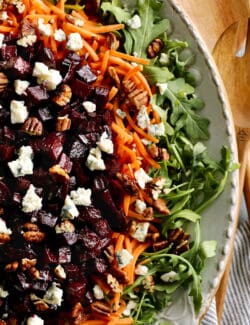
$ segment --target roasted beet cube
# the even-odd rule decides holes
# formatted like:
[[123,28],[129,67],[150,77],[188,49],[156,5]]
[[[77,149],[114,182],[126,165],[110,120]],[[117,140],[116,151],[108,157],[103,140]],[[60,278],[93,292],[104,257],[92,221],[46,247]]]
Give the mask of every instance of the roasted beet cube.
[[105,104],[106,104],[108,99],[109,89],[104,87],[95,87],[94,94],[95,101],[98,107],[103,108],[104,108]]
[[17,272],[16,276],[17,276],[18,283],[17,284],[16,289],[20,290],[21,292],[26,291],[32,289],[33,285],[32,284],[32,280],[29,278],[28,277],[25,273],[21,272]]
[[[32,309],[30,298],[30,296],[31,295],[27,294],[19,298],[18,300],[13,307],[16,313],[29,313],[33,310]],[[15,324],[14,321],[13,324]],[[11,325],[11,322],[10,323]]]
[[56,252],[47,246],[45,246],[43,255],[44,257],[44,264],[46,265],[52,263],[58,263],[58,258]]
[[62,244],[71,246],[72,245],[76,243],[78,239],[78,235],[74,232],[73,233],[65,232],[66,233],[59,234],[58,237],[59,240]]
[[88,270],[92,273],[103,273],[107,271],[108,267],[104,259],[100,258],[93,258],[88,261]]
[[77,159],[84,158],[87,152],[87,147],[79,140],[74,140],[71,145],[68,153],[71,160],[72,159]]
[[14,131],[9,128],[8,126],[4,126],[3,129],[3,135],[4,139],[8,142],[9,141],[15,141],[15,135]]
[[93,294],[92,292],[88,290],[84,296],[82,301],[82,305],[84,306],[88,306],[92,303],[93,303],[95,299]]
[[92,250],[98,248],[98,247],[100,243],[100,237],[94,232],[87,229],[82,229],[79,235],[79,239],[88,250]]
[[40,293],[45,293],[45,292],[48,288],[48,282],[46,281],[34,281],[33,284],[33,290],[34,290]]
[[38,221],[41,224],[51,228],[55,227],[56,223],[57,223],[58,217],[54,216],[50,213],[42,210],[40,210],[37,215]]
[[20,193],[16,192],[14,192],[12,196],[12,204],[15,206],[20,206],[22,201],[22,197]]
[[31,67],[30,63],[26,61],[20,56],[9,59],[8,64],[9,69],[8,74],[11,79],[26,79],[31,73]]
[[93,147],[99,139],[100,138],[100,134],[98,133],[88,133],[86,134],[79,134],[78,137],[85,146],[89,148],[89,147]]
[[68,173],[70,173],[71,172],[73,163],[71,162],[69,157],[64,153],[62,153],[58,161],[58,164]]
[[78,184],[80,186],[84,186],[88,183],[89,179],[89,178],[85,170],[84,171],[84,167],[80,160],[74,160],[73,163],[72,173],[75,175],[76,175],[76,184]]
[[108,184],[109,184],[108,180],[106,176],[102,174],[98,174],[100,175],[96,175],[93,181],[92,189],[94,192],[98,192],[103,191],[108,188]]
[[0,144],[0,161],[9,161],[13,159],[15,148],[14,146],[4,144]]
[[76,77],[77,77],[83,81],[87,83],[91,83],[95,81],[96,81],[97,77],[93,72],[88,64],[86,64],[81,67],[81,68],[76,71]]
[[94,95],[95,89],[93,86],[91,86],[85,82],[82,81],[78,79],[73,79],[71,83],[71,88],[74,95],[78,97],[83,101],[91,97]]
[[110,237],[111,233],[111,230],[109,225],[107,221],[108,220],[103,219],[99,219],[98,221],[97,219],[95,223],[93,223],[93,228],[96,233],[102,238],[105,238]]
[[60,247],[58,251],[58,260],[59,264],[70,263],[71,261],[71,251],[69,247]]
[[71,129],[75,130],[79,132],[86,132],[86,130],[88,123],[88,119],[86,115],[79,112],[75,110],[73,110],[70,115],[71,122],[72,124]]
[[16,180],[16,191],[20,192],[22,194],[26,193],[26,192],[28,189],[30,185],[30,181],[27,179],[23,177],[18,177]]
[[44,63],[44,64],[50,68],[54,68],[56,67],[56,63],[54,55],[51,49],[47,48],[42,46],[38,51],[37,56],[40,59],[38,60]]
[[71,281],[77,279],[79,275],[79,267],[75,264],[73,264],[69,263],[71,264],[66,264],[63,266],[65,271],[66,272],[68,281]]
[[44,108],[39,108],[38,111],[39,118],[40,118],[42,122],[47,122],[52,120],[53,118],[53,116],[50,111],[48,107],[42,107]]
[[8,203],[8,200],[10,196],[10,191],[7,185],[2,181],[0,181],[0,204],[5,205]]
[[12,58],[17,57],[17,47],[14,45],[3,45],[1,48],[1,56],[3,60],[8,60]]
[[46,89],[43,87],[39,85],[36,86],[30,87],[28,87],[27,90],[26,90],[29,101],[33,104],[31,105],[37,105],[46,102],[49,98],[49,96]]
[[87,289],[87,280],[83,281],[72,281],[67,284],[66,291],[66,299],[71,305],[75,305],[77,302],[81,302],[83,298],[86,293]]
[[56,162],[60,156],[63,150],[63,148],[61,140],[56,134],[50,133],[42,142],[42,151],[47,155],[49,159]]
[[95,207],[88,206],[90,207],[83,207],[79,208],[79,211],[80,213],[78,217],[78,220],[81,221],[85,223],[86,222],[93,224],[102,218],[101,211]]

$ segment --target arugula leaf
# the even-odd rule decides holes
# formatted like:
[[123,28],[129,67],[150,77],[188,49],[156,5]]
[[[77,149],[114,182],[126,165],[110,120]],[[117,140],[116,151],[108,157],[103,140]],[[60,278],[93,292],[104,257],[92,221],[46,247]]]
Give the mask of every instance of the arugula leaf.
[[111,2],[104,2],[101,4],[101,8],[105,14],[106,13],[109,12],[113,14],[118,23],[127,23],[127,22],[131,17],[132,14],[125,9],[121,7],[119,1],[112,0]]
[[195,90],[192,86],[185,82],[184,78],[178,78],[174,80],[170,80],[168,83],[168,88],[179,98],[186,98],[187,95],[192,94],[193,94]]
[[174,77],[174,76],[169,70],[167,67],[159,67],[152,65],[145,65],[143,68],[143,73],[146,78],[151,85],[155,85],[157,83],[164,83],[168,81]]

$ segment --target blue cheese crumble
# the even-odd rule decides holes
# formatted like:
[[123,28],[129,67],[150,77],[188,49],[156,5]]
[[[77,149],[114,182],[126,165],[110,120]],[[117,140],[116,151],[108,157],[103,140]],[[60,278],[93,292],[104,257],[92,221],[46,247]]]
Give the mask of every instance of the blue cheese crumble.
[[122,268],[126,266],[131,263],[132,259],[133,261],[133,256],[129,251],[125,249],[122,249],[116,252],[116,257],[119,267]]
[[31,147],[32,146],[22,146],[19,150],[19,157],[15,160],[8,163],[8,167],[9,167],[14,177],[18,177],[28,175],[32,175],[33,173],[33,160],[32,162],[33,156],[33,151]]
[[37,195],[35,191],[35,187],[31,184],[28,189],[22,201],[22,210],[24,213],[28,213],[39,210],[42,208],[42,198],[41,198]]
[[79,212],[74,202],[70,197],[68,194],[65,199],[64,206],[62,207],[61,216],[66,219],[74,219],[74,218],[79,216]]
[[91,204],[91,193],[92,195],[91,189],[87,189],[79,187],[76,191],[72,191],[70,192],[70,196],[73,201],[75,205],[88,206],[92,205]]

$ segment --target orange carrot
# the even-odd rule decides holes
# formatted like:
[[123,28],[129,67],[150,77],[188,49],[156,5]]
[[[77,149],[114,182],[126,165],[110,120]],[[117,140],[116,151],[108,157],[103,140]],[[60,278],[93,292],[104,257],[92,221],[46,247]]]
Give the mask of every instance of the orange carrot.
[[104,320],[88,320],[86,321],[81,321],[77,324],[82,325],[107,325],[107,322]]
[[110,54],[113,56],[121,58],[125,60],[134,62],[145,65],[147,65],[151,62],[147,59],[146,59],[134,56],[121,52],[113,50],[112,49]]
[[133,137],[139,151],[145,160],[152,166],[157,169],[161,168],[160,167],[160,165],[150,156],[145,148],[143,143],[142,143],[140,138],[139,138],[138,134],[134,132],[133,135]]
[[108,66],[108,62],[110,53],[111,52],[107,50],[104,54],[101,66],[101,70],[103,77],[106,71]]
[[132,197],[128,194],[125,194],[123,200],[123,208],[125,215],[128,215],[129,208],[130,202],[130,198]]
[[141,71],[142,71],[142,66],[140,65],[138,65],[136,66],[129,71],[123,80],[125,81],[131,78],[136,72]]
[[150,245],[150,243],[149,242],[145,242],[147,243],[140,244],[136,247],[132,254],[133,254],[133,259],[131,263],[128,266],[127,274],[130,281],[129,284],[132,284],[134,281],[134,276],[135,266],[138,259],[142,252],[146,250]]
[[122,249],[123,248],[123,244],[125,236],[123,234],[119,234],[119,235],[116,242],[115,248],[115,252],[116,252]]
[[133,139],[132,135],[128,134],[126,130],[127,129],[123,129],[115,123],[113,121],[111,127],[114,132],[115,132],[124,139],[124,143],[126,143],[126,142],[130,143],[134,140]]

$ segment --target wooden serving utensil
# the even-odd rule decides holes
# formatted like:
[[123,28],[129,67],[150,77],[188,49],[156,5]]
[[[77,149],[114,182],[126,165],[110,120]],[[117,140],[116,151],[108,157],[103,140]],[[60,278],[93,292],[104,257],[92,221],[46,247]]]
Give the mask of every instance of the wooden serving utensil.
[[[231,106],[234,120],[237,138],[238,146],[239,161],[241,165],[240,170],[240,193],[242,193],[244,188],[248,211],[249,216],[250,214],[250,111],[249,107],[250,99],[250,64],[249,60],[250,52],[250,44],[245,47],[245,55],[241,56],[241,51],[244,51],[244,43],[243,32],[248,24],[248,15],[244,17],[243,16],[240,24],[235,23],[227,29],[217,43],[214,49],[213,54],[226,88]],[[225,272],[216,295],[216,299],[218,322],[220,324],[228,281],[231,262],[233,254],[233,247],[231,248]],[[248,39],[250,36],[250,30],[249,28]],[[247,33],[245,36],[247,40]]]

